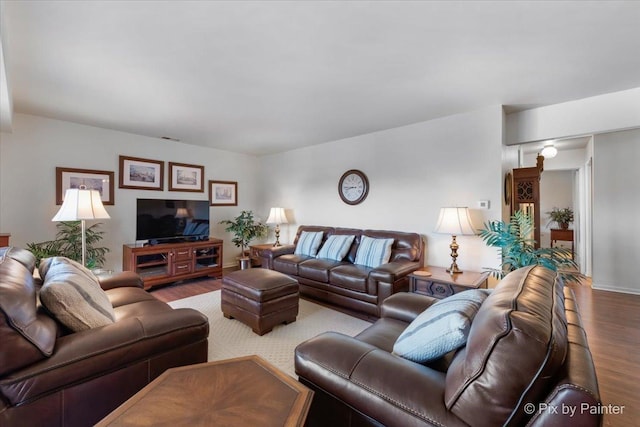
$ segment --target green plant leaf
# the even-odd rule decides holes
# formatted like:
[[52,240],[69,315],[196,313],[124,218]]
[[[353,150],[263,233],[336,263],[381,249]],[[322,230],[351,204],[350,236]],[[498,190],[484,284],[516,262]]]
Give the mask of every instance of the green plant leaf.
[[[501,269],[491,268],[486,269],[495,277],[501,278],[510,272],[522,267],[533,265],[541,265],[554,271],[559,271],[563,279],[579,281],[580,274],[570,270],[577,269],[577,265],[572,259],[570,250],[559,248],[535,248],[535,242],[531,237],[534,231],[533,219],[522,211],[516,211],[510,218],[508,223],[501,221],[490,221],[484,224],[484,228],[478,233],[488,246],[500,248]],[[562,269],[570,269],[568,272]]]

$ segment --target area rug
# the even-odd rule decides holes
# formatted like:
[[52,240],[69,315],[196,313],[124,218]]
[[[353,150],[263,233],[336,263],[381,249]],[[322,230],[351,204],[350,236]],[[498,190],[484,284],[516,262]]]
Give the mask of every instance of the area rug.
[[193,308],[208,316],[210,326],[209,341],[209,361],[219,360],[255,354],[259,355],[286,373],[296,378],[294,370],[294,349],[298,344],[319,334],[326,331],[336,331],[353,337],[372,324],[300,298],[299,313],[296,322],[286,325],[278,325],[270,332],[262,336],[255,334],[250,328],[239,321],[224,318],[220,308],[220,291],[212,292],[174,301],[168,304],[175,308]]

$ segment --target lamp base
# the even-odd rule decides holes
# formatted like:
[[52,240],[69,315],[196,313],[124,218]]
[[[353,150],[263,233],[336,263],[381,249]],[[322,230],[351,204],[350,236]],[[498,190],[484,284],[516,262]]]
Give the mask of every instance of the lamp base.
[[279,224],[276,224],[275,230],[275,236],[276,240],[273,246],[276,247],[281,246],[280,241],[279,243],[280,229]]
[[459,247],[456,240],[456,236],[454,234],[452,237],[452,242],[450,245],[452,261],[451,265],[446,271],[453,275],[462,273],[463,271],[459,269],[457,265],[456,260],[458,256],[457,251]]
[[456,263],[452,263],[450,267],[446,269],[446,271],[453,275],[454,274],[459,274],[463,273],[463,271],[459,269]]

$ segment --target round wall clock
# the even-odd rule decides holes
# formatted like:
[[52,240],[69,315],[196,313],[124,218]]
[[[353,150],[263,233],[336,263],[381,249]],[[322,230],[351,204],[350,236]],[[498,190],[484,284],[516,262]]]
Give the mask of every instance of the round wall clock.
[[346,204],[355,205],[361,203],[367,197],[369,189],[369,183],[365,174],[361,171],[353,169],[355,170],[350,170],[344,173],[340,179],[338,185],[338,191],[341,198]]

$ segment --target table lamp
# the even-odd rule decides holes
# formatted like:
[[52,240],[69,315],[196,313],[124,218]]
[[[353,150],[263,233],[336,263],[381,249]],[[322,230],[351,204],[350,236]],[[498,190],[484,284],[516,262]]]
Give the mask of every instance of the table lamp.
[[450,245],[452,261],[451,265],[446,271],[452,274],[463,273],[458,267],[456,261],[458,256],[457,251],[459,247],[456,241],[456,236],[463,235],[473,235],[477,234],[471,222],[468,209],[467,207],[444,207],[440,209],[439,218],[434,233],[447,234],[452,235],[452,242]]
[[103,205],[100,194],[97,190],[88,190],[84,185],[79,188],[71,188],[66,190],[64,200],[58,212],[51,220],[55,222],[64,221],[81,221],[82,243],[82,265],[86,267],[86,229],[85,220],[102,219],[106,219],[110,218]]
[[274,247],[280,246],[279,238],[280,232],[280,224],[289,224],[286,217],[284,208],[278,207],[272,207],[270,211],[268,218],[266,222],[268,224],[275,224],[275,232],[276,242],[274,243]]

